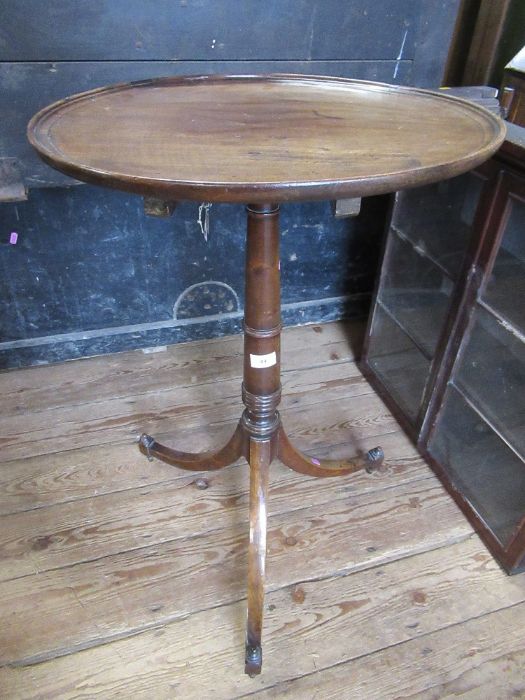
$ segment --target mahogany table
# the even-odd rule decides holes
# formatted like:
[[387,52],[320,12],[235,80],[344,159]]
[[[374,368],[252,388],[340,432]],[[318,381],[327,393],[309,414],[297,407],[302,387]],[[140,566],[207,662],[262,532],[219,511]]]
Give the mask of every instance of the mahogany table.
[[138,443],[143,453],[182,468],[196,471],[220,469],[244,456],[250,468],[250,536],[248,558],[248,606],[245,669],[251,676],[260,672],[262,661],[261,641],[266,543],[266,505],[270,464],[275,457],[293,470],[313,476],[339,476],[379,465],[384,455],[380,447],[346,461],[319,460],[299,452],[288,440],[277,409],[280,399],[280,312],[279,203],[291,201],[361,197],[416,186],[461,174],[487,159],[504,139],[504,124],[486,110],[465,101],[422,90],[344,79],[311,76],[269,75],[265,76],[197,76],[150,80],[108,87],[77,95],[49,106],[33,117],[28,128],[29,140],[48,164],[75,178],[172,203],[182,200],[245,203],[247,212],[246,289],[244,319],[244,369],[242,396],[246,408],[229,443],[217,452],[187,453],[175,450],[144,434]]

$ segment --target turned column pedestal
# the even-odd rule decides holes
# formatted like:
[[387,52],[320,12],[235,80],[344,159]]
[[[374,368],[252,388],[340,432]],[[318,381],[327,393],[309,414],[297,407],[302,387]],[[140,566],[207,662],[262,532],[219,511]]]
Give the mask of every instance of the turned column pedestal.
[[251,676],[260,673],[262,662],[261,642],[264,596],[267,514],[267,501],[270,463],[276,458],[293,470],[312,476],[335,476],[349,474],[365,467],[370,470],[379,466],[383,459],[383,450],[377,446],[364,455],[344,461],[316,459],[303,454],[291,444],[282,426],[278,407],[281,396],[280,371],[280,342],[281,328],[280,305],[279,205],[269,203],[248,205],[245,277],[244,362],[242,398],[246,407],[232,437],[225,447],[216,452],[198,453],[180,452],[159,443],[149,435],[142,435],[139,442],[140,450],[151,459],[154,457],[179,467],[196,471],[214,470],[224,467],[242,457],[248,462],[250,471],[250,532],[248,558],[247,626],[246,634],[245,671]]

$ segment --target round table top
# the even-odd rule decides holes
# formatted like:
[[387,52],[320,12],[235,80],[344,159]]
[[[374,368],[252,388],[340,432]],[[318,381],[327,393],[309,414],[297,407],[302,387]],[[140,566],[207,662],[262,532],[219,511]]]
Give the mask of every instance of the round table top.
[[483,108],[469,102],[430,91],[348,79],[292,75],[259,76],[197,76],[164,78],[111,86],[76,95],[46,107],[32,118],[28,128],[28,139],[48,164],[77,179],[163,199],[236,202],[268,202],[356,197],[387,192],[440,180],[465,172],[490,157],[504,139],[505,127],[502,121]]

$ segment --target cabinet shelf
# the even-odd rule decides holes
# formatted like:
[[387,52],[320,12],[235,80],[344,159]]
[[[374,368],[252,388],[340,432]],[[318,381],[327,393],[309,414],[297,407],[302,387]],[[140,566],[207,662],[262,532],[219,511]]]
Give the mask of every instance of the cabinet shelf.
[[445,264],[431,254],[420,242],[419,244],[414,241],[396,225],[392,224],[391,228],[400,239],[410,245],[413,249],[415,253],[424,257],[438,269],[447,277],[452,280],[453,276]]
[[525,333],[521,331],[497,310],[492,307],[481,298],[478,298],[477,305],[482,308],[496,320],[500,325],[517,338],[520,342],[525,343]]
[[[494,314],[505,320],[517,329],[520,333],[525,334],[525,232],[520,242],[523,247],[523,260],[501,247],[497,256],[492,273],[487,282],[486,288],[482,291],[480,299],[488,307],[493,310]],[[523,221],[525,221],[525,206],[523,212]]]
[[425,387],[430,366],[430,362],[406,333],[384,308],[378,304],[374,314],[374,331],[377,335],[377,341],[369,350],[369,364],[384,386],[411,421],[415,421],[419,413],[422,397]]
[[425,320],[416,315],[415,319],[411,308],[404,308],[403,311],[396,316],[383,301],[378,301],[378,305],[388,316],[393,323],[408,337],[421,353],[428,361],[432,361],[433,353],[432,349],[425,340]]
[[485,421],[475,409],[454,386],[449,385],[445,397],[443,410],[440,416],[440,426],[434,433],[429,444],[429,453],[436,459],[446,472],[454,489],[462,494],[490,530],[504,547],[512,540],[525,512],[525,468],[523,462]]
[[511,332],[489,311],[477,304],[472,315],[468,340],[464,344],[453,378],[454,384],[471,400],[474,405],[515,452],[525,455],[525,402],[524,398],[525,376],[525,344]]
[[490,430],[494,432],[505,445],[514,453],[525,469],[525,459],[515,446],[510,442],[504,431],[501,430],[497,423],[492,420],[488,412],[481,407],[479,402],[479,398],[469,393],[468,389],[460,384],[453,380],[450,384],[461,396],[465,402]]
[[469,242],[475,214],[484,186],[486,179],[478,173],[473,172],[412,191],[398,193],[391,223],[392,228],[398,231],[401,236],[409,241],[420,255],[424,255],[445,274],[453,280],[457,279],[463,263],[465,250]]
[[387,311],[392,318],[413,341],[428,359],[433,358],[450,306],[450,300],[454,287],[453,282],[431,259],[417,252],[411,243],[392,229],[386,255],[389,265],[379,290],[377,300]]

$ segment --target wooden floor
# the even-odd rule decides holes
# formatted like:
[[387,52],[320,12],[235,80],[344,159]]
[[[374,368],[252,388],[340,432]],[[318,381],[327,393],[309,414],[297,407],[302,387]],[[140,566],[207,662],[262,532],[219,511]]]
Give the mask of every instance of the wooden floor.
[[351,349],[359,346],[359,327],[340,324],[286,330],[283,341],[283,423],[298,446],[319,455],[348,456],[353,441],[360,449],[382,445],[388,458],[386,472],[323,480],[303,477],[274,462],[271,479],[263,674],[252,680],[243,674],[248,471],[242,462],[210,476],[208,489],[197,489],[194,475],[141,457],[134,441],[143,429],[187,450],[217,446],[229,436],[241,412],[240,377],[242,344],[239,337],[175,346],[162,353],[134,352],[0,374],[2,463],[0,474],[0,698],[197,698],[292,698],[303,699],[476,698],[491,700],[525,697],[525,575],[507,577],[496,565],[471,528],[356,368]]

